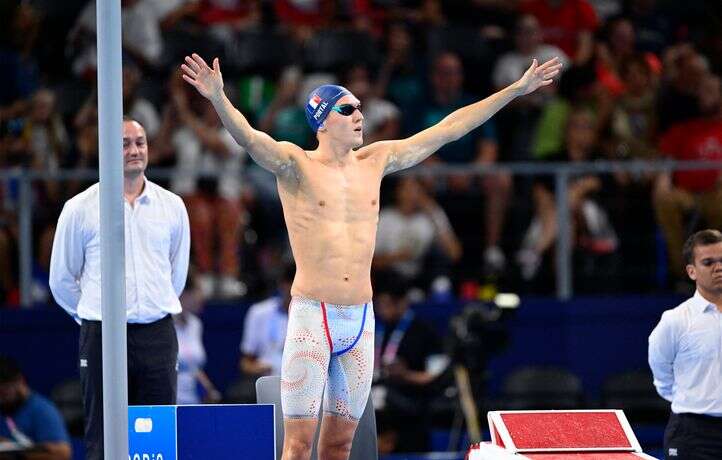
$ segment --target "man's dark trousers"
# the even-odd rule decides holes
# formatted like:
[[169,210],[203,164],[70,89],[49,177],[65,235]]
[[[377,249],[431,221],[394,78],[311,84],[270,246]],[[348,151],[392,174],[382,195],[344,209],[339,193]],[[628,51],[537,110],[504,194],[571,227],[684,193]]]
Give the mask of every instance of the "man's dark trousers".
[[[172,317],[168,315],[160,320],[146,324],[128,323],[127,328],[128,398],[129,405],[171,405],[176,403],[178,343]],[[79,371],[84,403],[86,460],[103,460],[103,400],[102,357],[102,322],[82,320],[79,344]]]
[[676,414],[672,413],[665,431],[664,442],[665,459],[672,460],[722,460],[722,418],[696,414]]

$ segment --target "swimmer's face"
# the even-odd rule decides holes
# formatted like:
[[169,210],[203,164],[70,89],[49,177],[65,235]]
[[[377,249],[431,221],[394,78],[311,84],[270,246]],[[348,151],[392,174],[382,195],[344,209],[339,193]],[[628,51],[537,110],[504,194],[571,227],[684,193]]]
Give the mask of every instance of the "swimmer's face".
[[[360,110],[354,110],[352,114],[347,116],[332,110],[329,114],[324,123],[325,129],[331,138],[343,142],[350,143],[352,148],[360,147],[363,143],[363,116]],[[354,95],[345,95],[336,102],[335,106],[341,106],[347,104],[355,106],[361,103]]]
[[125,177],[138,175],[144,172],[147,166],[148,160],[148,147],[146,135],[144,128],[137,121],[123,121],[123,145],[124,167],[124,173]]

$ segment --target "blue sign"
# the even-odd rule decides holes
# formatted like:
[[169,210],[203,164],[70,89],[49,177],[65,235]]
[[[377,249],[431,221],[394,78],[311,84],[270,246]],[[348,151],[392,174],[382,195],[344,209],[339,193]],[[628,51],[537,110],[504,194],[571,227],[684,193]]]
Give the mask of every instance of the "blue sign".
[[129,460],[209,460],[234,458],[238,459],[275,460],[275,430],[273,404],[265,405],[203,405],[181,406],[129,406]]
[[176,460],[176,406],[130,406],[128,415],[129,433],[129,460]]

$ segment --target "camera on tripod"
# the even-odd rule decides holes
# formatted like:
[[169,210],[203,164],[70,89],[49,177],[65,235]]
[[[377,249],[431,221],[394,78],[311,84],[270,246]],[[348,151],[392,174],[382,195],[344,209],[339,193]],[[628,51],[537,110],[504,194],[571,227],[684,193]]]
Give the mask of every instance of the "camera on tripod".
[[449,346],[452,362],[466,367],[470,372],[477,371],[485,371],[487,361],[495,353],[502,351],[509,344],[509,335],[506,321],[513,316],[521,303],[518,295],[510,293],[497,293],[485,299],[480,296],[470,300],[462,307],[461,313],[452,318],[450,322],[450,341]]

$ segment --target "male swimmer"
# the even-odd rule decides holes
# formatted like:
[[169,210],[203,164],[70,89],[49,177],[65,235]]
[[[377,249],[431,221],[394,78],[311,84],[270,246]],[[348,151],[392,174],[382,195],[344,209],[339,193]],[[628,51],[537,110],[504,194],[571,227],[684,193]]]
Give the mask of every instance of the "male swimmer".
[[513,99],[550,84],[562,67],[557,57],[539,66],[536,60],[518,81],[483,100],[456,110],[437,124],[407,139],[378,142],[362,147],[363,117],[359,100],[345,88],[326,84],[312,91],[307,100],[306,117],[318,140],[317,150],[306,151],[289,142],[277,142],[267,134],[253,128],[225,95],[219,60],[214,58],[211,67],[196,53],[182,63],[183,78],[212,103],[226,128],[257,163],[275,174],[297,272],[292,286],[288,328],[283,356],[281,385],[285,435],[282,460],[304,460],[309,459],[321,404],[323,411],[318,449],[319,460],[348,460],[355,429],[365,407],[372,380],[374,321],[370,275],[379,211],[380,182],[385,175],[416,165],[446,144],[460,138],[480,125]]

